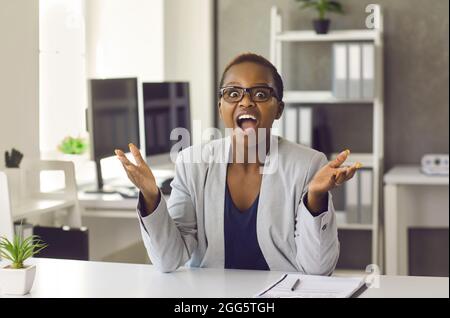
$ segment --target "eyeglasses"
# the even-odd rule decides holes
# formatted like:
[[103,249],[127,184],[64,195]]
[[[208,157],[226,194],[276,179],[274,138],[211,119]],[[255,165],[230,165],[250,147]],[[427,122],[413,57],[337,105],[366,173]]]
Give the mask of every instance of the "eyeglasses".
[[270,98],[274,97],[278,99],[277,95],[272,87],[266,86],[258,86],[246,88],[230,86],[228,87],[224,87],[220,89],[220,97],[223,97],[226,102],[233,103],[240,102],[243,98],[245,93],[248,93],[251,98],[253,102],[267,102]]

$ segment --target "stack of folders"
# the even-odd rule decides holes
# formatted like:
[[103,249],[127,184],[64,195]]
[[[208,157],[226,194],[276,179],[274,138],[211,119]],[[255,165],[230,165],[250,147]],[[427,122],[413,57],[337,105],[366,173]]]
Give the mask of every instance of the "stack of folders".
[[370,169],[360,169],[352,179],[348,180],[345,184],[345,199],[347,223],[368,224],[372,223],[373,175],[373,171]]
[[359,293],[359,291],[365,287],[365,277],[337,277],[321,276],[294,274],[284,274],[281,278],[267,288],[258,293],[255,297],[260,298],[349,298]]
[[369,101],[374,98],[374,75],[375,71],[374,67],[375,63],[374,56],[374,45],[370,43],[337,43],[333,45],[333,93],[336,98],[348,100],[358,100]]
[[293,142],[298,143],[310,147],[312,146],[312,111],[310,107],[297,107],[288,105],[285,109],[284,122],[284,137],[289,140]]

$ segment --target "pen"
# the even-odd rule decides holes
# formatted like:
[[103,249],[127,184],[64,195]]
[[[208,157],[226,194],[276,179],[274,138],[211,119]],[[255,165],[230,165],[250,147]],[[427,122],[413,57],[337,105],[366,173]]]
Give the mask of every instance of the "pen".
[[300,282],[300,279],[297,279],[294,283],[292,287],[291,286],[291,291],[294,291],[298,286]]

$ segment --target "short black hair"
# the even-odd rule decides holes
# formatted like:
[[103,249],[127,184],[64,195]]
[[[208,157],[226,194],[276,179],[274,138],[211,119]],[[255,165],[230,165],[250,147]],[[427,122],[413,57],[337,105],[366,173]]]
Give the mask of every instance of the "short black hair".
[[272,75],[275,85],[276,92],[278,97],[281,102],[283,98],[283,92],[284,88],[283,81],[278,71],[274,65],[268,60],[262,56],[257,54],[251,53],[244,53],[235,57],[232,61],[228,63],[223,72],[220,82],[220,86],[222,88],[225,76],[228,71],[232,66],[246,62],[252,62],[263,66],[268,68]]

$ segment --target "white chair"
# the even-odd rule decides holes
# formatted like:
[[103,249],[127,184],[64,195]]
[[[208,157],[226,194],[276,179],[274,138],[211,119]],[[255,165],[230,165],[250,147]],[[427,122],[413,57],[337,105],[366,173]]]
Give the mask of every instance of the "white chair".
[[5,172],[0,171],[0,236],[6,236],[11,241],[13,237],[13,228],[12,224],[13,224],[12,218],[10,198],[8,183],[8,180]]
[[[20,170],[20,193],[13,196],[18,198],[16,202],[11,202],[11,195],[8,190],[8,179],[4,173],[2,173],[2,187],[0,193],[0,235],[4,234],[12,236],[13,230],[13,221],[40,216],[51,212],[68,211],[67,225],[71,227],[81,227],[81,207],[78,200],[74,166],[73,162],[65,161],[23,160]],[[56,192],[41,192],[40,185],[41,171],[64,171],[65,183],[64,188]]]

